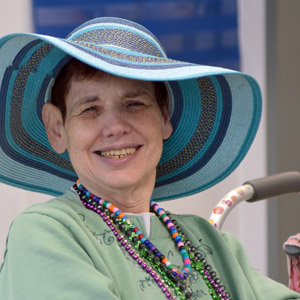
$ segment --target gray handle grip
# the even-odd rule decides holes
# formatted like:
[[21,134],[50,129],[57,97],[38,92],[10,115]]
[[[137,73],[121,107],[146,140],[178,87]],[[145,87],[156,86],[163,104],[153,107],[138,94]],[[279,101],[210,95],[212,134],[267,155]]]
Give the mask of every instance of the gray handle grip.
[[246,201],[253,202],[278,196],[285,194],[296,192],[300,192],[300,173],[295,171],[292,172],[287,172],[265,177],[263,178],[252,180],[246,182],[243,184],[248,184],[252,186],[254,190],[254,194],[252,198]]

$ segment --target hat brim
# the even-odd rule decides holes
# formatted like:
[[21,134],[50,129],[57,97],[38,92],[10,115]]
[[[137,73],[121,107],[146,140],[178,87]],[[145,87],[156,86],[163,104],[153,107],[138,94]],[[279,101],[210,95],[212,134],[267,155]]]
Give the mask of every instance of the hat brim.
[[173,127],[173,134],[164,144],[163,154],[157,169],[157,178],[153,196],[156,201],[173,199],[193,194],[204,190],[223,180],[238,166],[251,146],[259,125],[261,112],[261,94],[257,82],[249,75],[222,68],[198,65],[172,60],[161,55],[160,57],[109,45],[98,45],[34,34],[12,34],[0,39],[0,54],[2,61],[0,68],[1,95],[0,100],[0,180],[5,183],[33,191],[54,195],[59,195],[72,185],[77,178],[73,170],[67,153],[60,155],[54,152],[49,144],[41,117],[41,110],[44,103],[49,100],[50,95],[49,91],[55,78],[70,57],[74,57],[96,68],[117,76],[140,80],[167,82],[171,99],[171,119]]

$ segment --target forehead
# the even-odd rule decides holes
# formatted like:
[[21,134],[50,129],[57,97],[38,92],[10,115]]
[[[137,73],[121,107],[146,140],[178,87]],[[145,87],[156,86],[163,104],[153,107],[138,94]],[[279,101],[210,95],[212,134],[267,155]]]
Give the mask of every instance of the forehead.
[[94,92],[113,93],[116,91],[126,91],[126,93],[129,91],[136,92],[152,94],[154,95],[155,91],[155,86],[153,82],[148,81],[144,81],[126,78],[117,76],[102,72],[99,72],[90,77],[82,77],[78,78],[76,75],[71,78],[70,83],[69,94],[81,92],[87,92],[91,93]]

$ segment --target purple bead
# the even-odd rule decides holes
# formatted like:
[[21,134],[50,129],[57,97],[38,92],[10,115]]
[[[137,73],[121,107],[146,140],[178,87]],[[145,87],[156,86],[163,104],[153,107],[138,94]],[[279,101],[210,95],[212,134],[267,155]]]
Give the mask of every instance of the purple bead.
[[180,273],[178,274],[180,278],[181,279],[185,279],[186,278],[184,274]]
[[101,212],[101,210],[97,209],[97,214],[100,214]]
[[118,236],[117,238],[119,242],[120,241],[123,239],[122,236]]
[[135,251],[131,250],[128,252],[131,257],[134,253],[134,252]]
[[150,274],[153,278],[156,274],[153,270]]
[[125,248],[126,251],[130,250],[131,246],[130,248],[130,245],[126,245]]
[[157,283],[160,279],[157,275],[154,279]]
[[169,298],[171,297],[171,295],[168,291],[166,294],[166,298],[170,299]]
[[157,282],[159,287],[162,287],[163,285],[164,284],[160,281]]
[[114,231],[114,235],[117,236],[118,236],[118,232],[116,231]]
[[150,273],[152,269],[149,267],[146,269],[147,273]]
[[110,228],[113,232],[115,229],[115,227],[114,226],[110,226]]
[[122,246],[124,246],[128,243],[127,242],[123,240],[121,243]]
[[102,217],[106,216],[105,215],[104,212],[101,212],[100,215]]
[[139,263],[141,265],[143,262],[142,258],[141,260],[140,258],[138,261],[138,265]]
[[139,256],[135,254],[134,256],[133,254],[133,258],[135,261],[138,257]]
[[162,292],[165,293],[166,293],[167,290],[166,287],[163,286],[162,288]]
[[151,252],[152,251],[156,250],[156,248],[157,247],[153,246],[151,247],[150,248]]
[[107,215],[106,217],[105,215],[103,218],[104,221],[107,221],[108,219]]
[[145,264],[146,263],[142,264],[142,268],[144,269],[148,266]]

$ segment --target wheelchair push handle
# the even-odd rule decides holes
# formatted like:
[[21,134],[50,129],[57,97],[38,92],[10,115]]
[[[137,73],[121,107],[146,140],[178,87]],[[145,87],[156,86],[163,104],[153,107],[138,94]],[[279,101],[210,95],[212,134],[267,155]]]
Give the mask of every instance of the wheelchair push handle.
[[227,216],[232,210],[236,205],[244,201],[251,202],[259,201],[259,200],[272,198],[273,197],[295,192],[300,192],[300,173],[295,171],[291,172],[280,173],[262,178],[248,181],[241,186],[234,189],[224,196],[215,207],[208,221],[217,229],[221,229],[225,220]]
[[295,171],[291,172],[281,173],[270,176],[245,182],[244,185],[248,184],[252,186],[254,193],[252,198],[247,200],[249,202],[253,202],[274,197],[279,196],[285,194],[296,192],[300,192],[300,173]]

